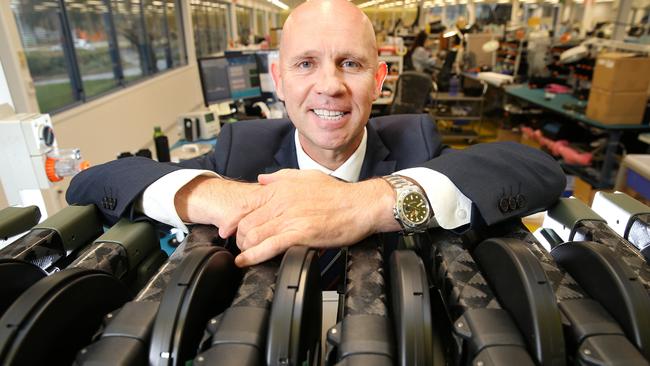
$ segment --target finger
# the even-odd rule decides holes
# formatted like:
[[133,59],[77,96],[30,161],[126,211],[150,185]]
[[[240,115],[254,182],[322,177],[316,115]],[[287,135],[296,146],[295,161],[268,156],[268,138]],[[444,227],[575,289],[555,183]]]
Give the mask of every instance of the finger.
[[283,169],[274,173],[268,174],[262,174],[258,175],[258,182],[263,185],[265,185],[284,179],[289,179],[293,177],[298,171],[297,169]]
[[237,228],[237,226],[233,224],[227,225],[223,225],[219,227],[219,236],[224,239],[228,238],[229,237],[234,234]]
[[242,218],[239,222],[236,229],[237,233],[236,241],[238,246],[241,250],[245,250],[250,246],[249,243],[252,242],[256,245],[264,239],[265,237],[261,239],[252,234],[253,236],[249,238],[255,229],[269,222],[278,215],[275,210],[268,206],[262,206]]
[[270,259],[286,251],[291,246],[296,244],[298,239],[297,233],[293,232],[285,233],[267,239],[258,245],[250,248],[239,254],[235,259],[235,264],[240,267],[243,267],[257,264]]
[[271,219],[263,222],[256,226],[251,228],[240,235],[238,229],[237,244],[241,250],[246,250],[259,244],[268,238],[278,235],[283,231],[286,226],[285,220],[275,219]]
[[224,220],[219,227],[219,233],[220,237],[224,238],[224,239],[229,237],[235,233],[241,220],[245,215],[245,213],[240,213],[227,218]]

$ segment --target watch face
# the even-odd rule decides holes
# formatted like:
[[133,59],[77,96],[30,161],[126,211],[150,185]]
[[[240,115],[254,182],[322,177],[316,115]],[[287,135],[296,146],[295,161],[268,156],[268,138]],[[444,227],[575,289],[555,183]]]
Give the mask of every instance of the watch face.
[[425,197],[421,194],[417,192],[410,192],[406,194],[401,202],[401,211],[404,222],[410,226],[415,226],[420,225],[426,222],[429,216],[429,208]]

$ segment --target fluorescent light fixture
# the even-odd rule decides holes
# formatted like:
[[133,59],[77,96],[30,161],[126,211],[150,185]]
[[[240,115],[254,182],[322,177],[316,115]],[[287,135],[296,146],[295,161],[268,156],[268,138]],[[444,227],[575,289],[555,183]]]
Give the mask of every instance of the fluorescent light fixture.
[[288,10],[289,8],[290,7],[281,1],[279,0],[272,0],[271,3],[276,6],[284,10]]

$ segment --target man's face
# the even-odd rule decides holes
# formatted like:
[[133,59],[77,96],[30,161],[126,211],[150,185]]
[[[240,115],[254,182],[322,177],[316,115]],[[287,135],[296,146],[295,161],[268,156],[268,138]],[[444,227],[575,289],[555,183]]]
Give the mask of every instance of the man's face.
[[344,155],[351,154],[357,147],[363,135],[363,129],[369,117],[372,103],[378,96],[386,73],[385,63],[378,67],[378,63],[372,35],[357,22],[346,21],[346,16],[341,15],[336,22],[336,13],[329,16],[319,17],[297,17],[285,30],[282,40],[279,70],[275,66],[273,73],[278,95],[284,101],[290,118],[298,130],[302,148],[313,158],[327,154],[325,150]]

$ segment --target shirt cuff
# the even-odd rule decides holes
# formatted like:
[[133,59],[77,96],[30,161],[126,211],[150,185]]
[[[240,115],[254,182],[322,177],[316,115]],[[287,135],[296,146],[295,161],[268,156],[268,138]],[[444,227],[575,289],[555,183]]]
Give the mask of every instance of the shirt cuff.
[[435,216],[433,222],[437,222],[439,226],[445,229],[454,229],[467,224],[471,223],[471,211],[472,201],[463,194],[447,176],[434,170],[427,168],[420,167],[416,168],[411,168],[398,171],[392,174],[402,175],[416,181],[424,190],[430,203]]
[[157,180],[147,187],[143,193],[140,200],[136,204],[136,209],[145,215],[157,221],[179,229],[186,233],[188,232],[188,228],[180,218],[176,210],[174,202],[176,193],[185,185],[198,176],[203,176],[220,177],[216,173],[208,170],[186,169],[182,169],[167,174]]

